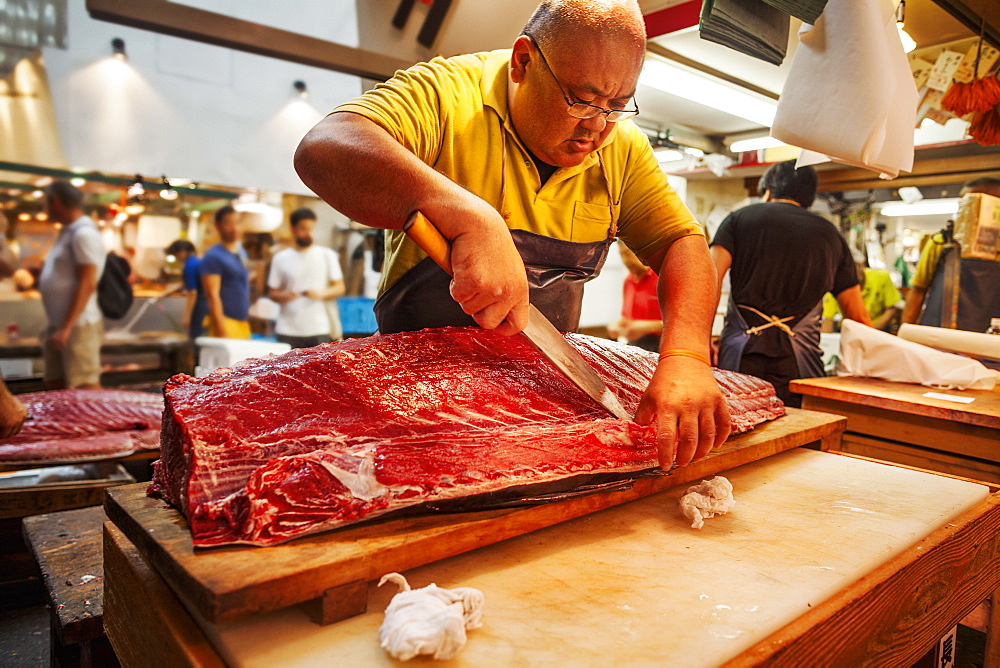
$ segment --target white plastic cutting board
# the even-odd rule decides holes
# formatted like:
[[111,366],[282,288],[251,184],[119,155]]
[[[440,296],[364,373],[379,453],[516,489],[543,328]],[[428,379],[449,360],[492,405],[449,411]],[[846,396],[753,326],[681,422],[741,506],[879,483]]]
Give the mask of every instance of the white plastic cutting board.
[[[404,573],[414,588],[434,582],[443,587],[471,586],[483,590],[486,600],[484,627],[470,632],[468,644],[455,660],[434,665],[478,666],[493,665],[658,665],[713,666],[732,658],[986,498],[986,486],[813,450],[797,449],[728,471],[738,505],[729,515],[709,519],[702,530],[691,529],[676,506],[687,485]],[[370,587],[369,613],[325,627],[315,625],[296,607],[219,625],[201,624],[224,659],[233,666],[397,666],[377,644],[383,610],[396,589],[388,585],[381,590]]]

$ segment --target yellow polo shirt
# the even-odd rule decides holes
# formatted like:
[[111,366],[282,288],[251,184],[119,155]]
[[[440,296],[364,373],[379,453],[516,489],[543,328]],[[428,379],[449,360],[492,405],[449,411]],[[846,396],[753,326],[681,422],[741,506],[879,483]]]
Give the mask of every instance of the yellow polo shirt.
[[[396,73],[394,77],[333,111],[357,113],[375,122],[426,163],[495,207],[505,218],[509,227],[573,242],[595,242],[607,238],[613,214],[617,220],[618,236],[646,263],[654,253],[686,235],[703,234],[701,227],[669,185],[653,154],[646,136],[630,121],[619,122],[599,150],[604,161],[612,202],[596,154],[591,154],[578,166],[558,169],[543,186],[531,157],[514,130],[507,104],[510,49],[431,60]],[[380,293],[427,256],[400,231],[388,231],[387,250]],[[505,201],[501,203],[501,185],[506,176]],[[349,164],[333,168],[350,169]]]

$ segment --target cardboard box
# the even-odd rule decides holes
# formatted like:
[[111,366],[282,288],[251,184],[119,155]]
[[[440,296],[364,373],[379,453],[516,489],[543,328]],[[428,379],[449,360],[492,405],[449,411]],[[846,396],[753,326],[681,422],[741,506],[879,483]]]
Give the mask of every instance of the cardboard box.
[[961,245],[963,257],[995,260],[1000,249],[1000,198],[980,193],[966,194],[961,200],[955,219],[955,241]]

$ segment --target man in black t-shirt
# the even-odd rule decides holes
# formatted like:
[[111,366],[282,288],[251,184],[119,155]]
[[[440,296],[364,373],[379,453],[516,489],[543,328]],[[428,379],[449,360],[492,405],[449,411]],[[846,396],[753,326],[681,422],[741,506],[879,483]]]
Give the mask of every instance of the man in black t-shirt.
[[819,345],[823,294],[832,292],[846,317],[870,326],[871,322],[862,299],[852,255],[846,241],[829,221],[806,210],[814,202],[818,181],[813,167],[794,168],[794,160],[773,165],[761,178],[758,189],[763,201],[740,209],[726,217],[715,236],[711,249],[718,273],[720,286],[726,271],[731,271],[731,295],[720,344],[718,367],[760,377],[773,383],[779,397],[789,405],[800,406],[802,397],[787,390],[790,379],[823,376],[822,354]]

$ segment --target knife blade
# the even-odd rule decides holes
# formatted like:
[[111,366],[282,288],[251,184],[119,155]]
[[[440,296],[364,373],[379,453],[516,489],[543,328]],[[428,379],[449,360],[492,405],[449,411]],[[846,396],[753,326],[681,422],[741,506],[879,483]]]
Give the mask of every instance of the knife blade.
[[[567,378],[615,417],[627,421],[632,421],[632,417],[623,407],[617,397],[607,386],[603,380],[582,356],[535,306],[529,304],[528,324],[521,333],[539,352],[553,363]],[[453,272],[450,257],[450,246],[447,240],[425,215],[416,210],[404,224],[402,230],[451,276]]]

